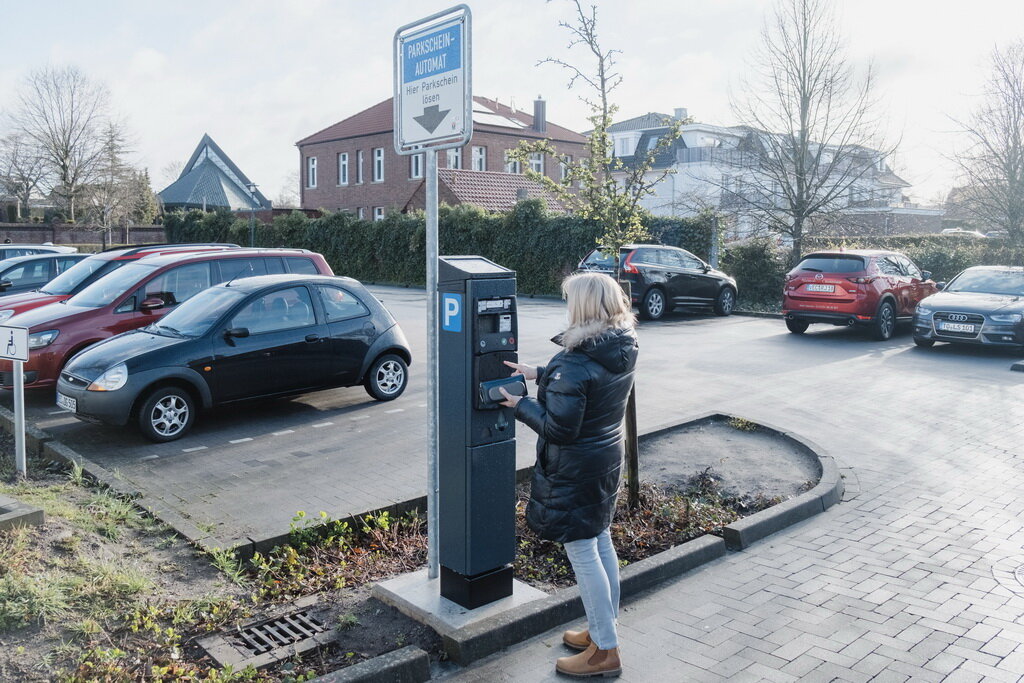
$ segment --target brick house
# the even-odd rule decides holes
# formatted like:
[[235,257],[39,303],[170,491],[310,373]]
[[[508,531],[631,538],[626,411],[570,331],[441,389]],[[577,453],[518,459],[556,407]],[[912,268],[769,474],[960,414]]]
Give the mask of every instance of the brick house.
[[[308,209],[346,210],[365,218],[381,219],[388,210],[405,210],[420,203],[412,200],[424,183],[425,162],[423,155],[399,156],[393,149],[393,102],[389,99],[296,142],[300,156],[301,208]],[[473,97],[473,137],[467,147],[438,153],[438,169],[461,169],[463,177],[474,176],[474,186],[493,184],[496,190],[489,195],[507,197],[521,196],[507,190],[511,185],[521,186],[521,182],[509,183],[506,174],[522,172],[516,165],[505,162],[505,153],[518,145],[520,140],[548,139],[559,153],[569,155],[574,161],[586,155],[586,138],[580,134],[547,121],[544,100],[534,101],[534,114],[530,115],[486,98]],[[558,160],[540,155],[531,161],[532,167],[557,180],[561,177],[562,169]],[[487,190],[478,190],[474,196],[488,196]],[[530,190],[528,196],[537,196],[536,191]]]

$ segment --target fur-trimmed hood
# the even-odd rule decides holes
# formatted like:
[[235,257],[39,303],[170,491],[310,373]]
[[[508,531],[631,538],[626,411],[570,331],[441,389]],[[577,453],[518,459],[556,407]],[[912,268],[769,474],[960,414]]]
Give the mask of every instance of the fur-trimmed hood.
[[613,373],[621,373],[631,369],[635,364],[638,352],[638,344],[635,332],[632,328],[623,328],[609,329],[597,323],[592,323],[567,330],[553,338],[552,341],[562,346],[568,351],[583,353]]

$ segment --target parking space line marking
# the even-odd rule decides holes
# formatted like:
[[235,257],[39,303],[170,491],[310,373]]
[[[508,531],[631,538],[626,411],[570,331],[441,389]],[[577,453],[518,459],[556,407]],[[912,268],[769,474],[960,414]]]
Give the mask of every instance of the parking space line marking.
[[279,431],[273,432],[272,435],[276,436],[285,435],[289,434],[294,433],[295,430],[289,429],[285,430]]
[[326,421],[328,422],[324,422],[312,425],[312,428],[319,428],[329,426],[335,424],[331,421]]
[[419,403],[417,407],[427,407],[428,404],[426,403],[421,403],[420,405]]
[[182,449],[183,454],[184,453],[189,453],[197,451],[204,450],[208,448],[207,446],[200,446],[196,447]]
[[57,415],[72,412],[64,409],[47,413],[50,415]]
[[153,454],[155,455],[150,455],[138,458],[138,461],[145,461],[155,459],[157,459],[161,456]]
[[228,443],[235,444],[251,441],[254,439],[250,437],[245,437],[247,438],[243,438],[231,440]]
[[395,413],[402,412],[405,410],[402,408],[395,408],[397,409],[393,409],[385,411],[386,414],[390,414]]
[[349,418],[349,419],[354,421],[359,420],[369,419],[369,415],[363,415],[359,416],[354,416]]

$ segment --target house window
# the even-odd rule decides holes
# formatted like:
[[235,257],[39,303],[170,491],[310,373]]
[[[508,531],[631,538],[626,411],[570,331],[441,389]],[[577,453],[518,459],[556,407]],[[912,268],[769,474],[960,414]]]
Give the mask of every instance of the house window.
[[536,152],[530,154],[529,162],[531,170],[539,174],[544,174],[544,153]]
[[472,146],[472,169],[475,171],[486,171],[486,147],[480,146]]
[[512,160],[510,157],[511,150],[505,150],[505,173],[514,173],[516,174],[521,173],[521,168],[519,160]]
[[373,182],[382,182],[384,178],[384,147],[380,147],[373,150]]
[[364,154],[363,150],[358,150],[356,153],[356,183],[361,185],[364,181],[363,167],[364,165]]
[[317,188],[317,157],[307,157],[307,188]]
[[338,153],[338,185],[349,185],[348,157],[348,153]]
[[573,157],[570,155],[564,155],[560,164],[560,179],[565,182],[569,176],[569,170],[573,163]]
[[409,157],[410,162],[409,173],[409,179],[418,179],[423,178],[424,171],[423,173],[424,154],[414,154]]
[[358,219],[363,220],[365,217],[365,211],[364,207],[358,207],[356,211]]
[[384,219],[384,207],[378,206],[373,208],[373,221],[380,221]]
[[462,148],[456,148],[447,150],[447,168],[452,169],[462,169]]

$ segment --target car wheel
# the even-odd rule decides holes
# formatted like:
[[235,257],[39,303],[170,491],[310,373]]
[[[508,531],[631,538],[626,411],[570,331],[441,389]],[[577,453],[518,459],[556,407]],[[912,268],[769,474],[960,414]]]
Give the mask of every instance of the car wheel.
[[896,321],[895,307],[891,303],[887,301],[882,303],[877,312],[872,332],[875,339],[880,341],[884,341],[890,339],[895,329]]
[[802,320],[787,319],[785,322],[788,330],[794,334],[803,334],[809,328],[809,323]]
[[935,340],[926,339],[918,337],[914,337],[914,341],[915,345],[921,348],[930,348],[935,345]]
[[647,292],[644,297],[640,307],[640,316],[645,319],[650,320],[657,320],[663,317],[666,312],[667,304],[664,292],[656,287],[652,287]]
[[177,387],[169,386],[158,388],[147,397],[139,410],[138,423],[143,435],[155,442],[167,442],[180,438],[191,429],[195,421],[195,405],[192,398],[187,391]]
[[723,287],[716,300],[714,306],[714,311],[717,316],[727,316],[731,314],[735,305],[736,299],[736,295],[734,291],[731,287]]
[[408,380],[408,369],[404,360],[396,355],[388,354],[382,356],[375,360],[367,374],[365,387],[370,396],[379,401],[390,401],[400,396],[405,390]]

